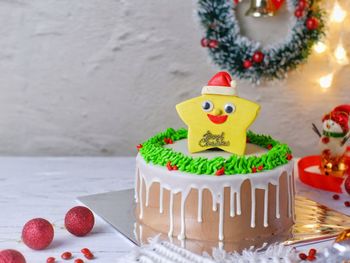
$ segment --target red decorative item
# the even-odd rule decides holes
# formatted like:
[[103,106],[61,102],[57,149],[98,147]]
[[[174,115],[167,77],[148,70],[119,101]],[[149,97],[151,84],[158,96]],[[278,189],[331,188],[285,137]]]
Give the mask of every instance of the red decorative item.
[[54,237],[54,230],[52,224],[48,221],[42,218],[36,218],[27,222],[23,228],[22,233],[22,239],[25,244],[30,248],[36,250],[41,250],[47,248],[51,243]]
[[334,194],[333,197],[334,200],[339,200],[340,196],[338,194]]
[[201,46],[204,47],[208,47],[209,43],[209,40],[206,38],[202,38],[201,41]]
[[286,155],[287,160],[292,160],[293,158],[292,154],[287,154],[287,157]]
[[317,252],[317,250],[313,248],[309,250],[309,256],[315,256]]
[[296,16],[294,17],[301,18],[303,16],[304,12],[304,11],[300,9],[296,9],[294,15]]
[[139,151],[143,146],[144,145],[140,144],[136,146],[137,150]]
[[90,260],[94,258],[94,256],[91,251],[87,248],[83,248],[81,251],[87,259],[91,259]]
[[70,260],[72,257],[72,253],[67,251],[67,252],[62,253],[61,258],[65,260]]
[[260,171],[262,171],[264,168],[263,164],[262,166],[261,164],[257,169]]
[[208,46],[209,48],[213,48],[214,49],[218,47],[219,42],[216,40],[210,40]]
[[316,30],[318,28],[319,24],[318,19],[314,17],[311,17],[306,20],[306,25],[307,29],[312,30]]
[[243,67],[247,69],[251,68],[253,64],[252,63],[250,60],[245,60],[243,63]]
[[267,147],[268,150],[271,150],[273,147],[270,143]]
[[345,201],[344,204],[346,207],[350,207],[350,202],[349,201]]
[[345,179],[344,186],[344,187],[347,193],[350,194],[350,176],[349,176]]
[[273,6],[274,4],[275,10],[276,10],[280,9],[284,2],[284,0],[272,0]]
[[76,206],[68,211],[65,217],[65,226],[70,233],[76,236],[84,236],[91,232],[93,228],[95,222],[93,213],[87,208],[82,206]]
[[260,51],[256,51],[253,56],[253,61],[256,63],[260,63],[262,62],[264,58],[264,54]]
[[301,260],[306,260],[307,259],[307,255],[305,253],[301,253],[300,252],[299,257]]
[[54,257],[49,257],[48,259],[47,257],[46,263],[55,263],[56,261]]
[[26,263],[26,261],[23,255],[18,251],[11,249],[8,249],[0,251],[0,263]]
[[329,137],[322,137],[322,143],[324,144],[328,144],[330,140]]
[[299,177],[302,182],[310,186],[320,189],[333,192],[340,193],[342,192],[341,187],[344,179],[340,177],[328,176],[323,175],[319,173],[310,172],[305,170],[307,168],[313,166],[321,166],[321,156],[308,156],[300,159],[298,163],[298,167]]
[[215,175],[220,176],[225,174],[225,168],[223,167],[219,169],[218,169],[215,174]]
[[84,263],[84,260],[83,260],[79,258],[77,259],[75,259],[74,263]]
[[91,253],[86,253],[88,254],[84,254],[85,258],[90,259],[88,260],[92,260],[94,257],[95,256]]
[[302,10],[306,8],[308,4],[307,3],[305,0],[299,0],[298,6],[299,7],[297,8]]
[[256,173],[257,172],[257,168],[256,167],[252,167],[252,173]]

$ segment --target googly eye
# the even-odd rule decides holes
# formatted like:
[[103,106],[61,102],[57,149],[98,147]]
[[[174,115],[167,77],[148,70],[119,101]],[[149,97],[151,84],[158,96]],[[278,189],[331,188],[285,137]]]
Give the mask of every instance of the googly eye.
[[204,101],[202,104],[202,108],[203,110],[208,112],[212,110],[214,106],[212,102],[208,100],[209,101]]
[[230,114],[234,112],[236,108],[235,107],[232,103],[227,103],[226,105],[225,103],[224,109],[227,114]]

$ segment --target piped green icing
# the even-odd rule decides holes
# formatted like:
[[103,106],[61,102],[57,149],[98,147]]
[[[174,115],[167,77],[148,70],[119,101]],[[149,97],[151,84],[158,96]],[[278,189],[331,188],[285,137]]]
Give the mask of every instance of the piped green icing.
[[273,139],[269,136],[256,134],[251,131],[247,131],[247,141],[258,146],[269,149],[266,153],[260,156],[239,156],[234,154],[227,159],[220,157],[210,159],[199,157],[194,158],[168,148],[163,147],[166,143],[164,139],[171,139],[173,142],[187,138],[187,130],[183,128],[178,130],[168,128],[166,131],[159,133],[142,143],[142,148],[139,149],[141,155],[147,163],[151,163],[156,165],[165,166],[170,162],[173,167],[175,164],[180,171],[201,175],[215,175],[216,171],[224,167],[226,175],[245,174],[255,172],[259,172],[273,169],[277,167],[285,164],[289,162],[288,156],[291,156],[291,150],[287,145]]

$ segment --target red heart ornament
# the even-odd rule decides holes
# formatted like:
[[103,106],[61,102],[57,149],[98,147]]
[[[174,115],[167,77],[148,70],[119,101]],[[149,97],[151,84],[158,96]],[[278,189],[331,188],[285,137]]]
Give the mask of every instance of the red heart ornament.
[[277,12],[278,9],[280,9],[284,2],[284,0],[272,0],[272,2]]

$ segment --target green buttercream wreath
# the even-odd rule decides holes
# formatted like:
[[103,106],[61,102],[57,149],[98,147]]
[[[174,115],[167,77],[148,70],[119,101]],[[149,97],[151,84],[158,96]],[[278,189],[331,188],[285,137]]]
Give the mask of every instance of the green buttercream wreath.
[[286,164],[292,159],[291,150],[287,145],[274,140],[270,136],[262,135],[258,135],[250,131],[247,132],[247,141],[258,146],[268,149],[268,152],[260,156],[239,156],[234,154],[227,159],[220,157],[209,159],[201,157],[194,158],[173,150],[163,146],[169,143],[187,138],[187,129],[182,129],[176,130],[169,128],[165,131],[157,134],[138,146],[139,152],[146,162],[166,167],[170,170],[177,170],[194,174],[203,175],[227,175],[244,174],[271,170],[279,166]]

